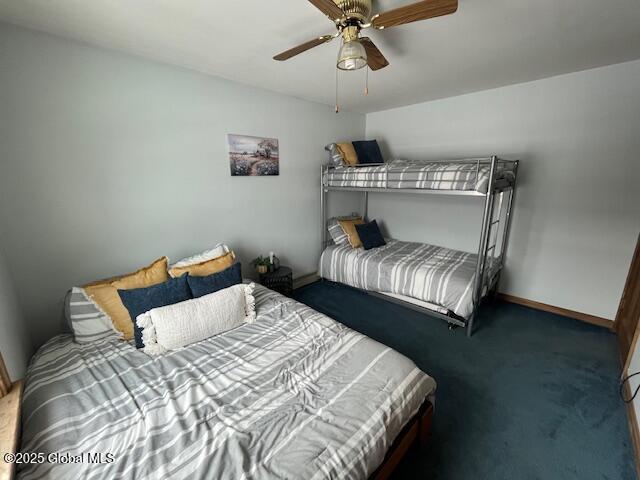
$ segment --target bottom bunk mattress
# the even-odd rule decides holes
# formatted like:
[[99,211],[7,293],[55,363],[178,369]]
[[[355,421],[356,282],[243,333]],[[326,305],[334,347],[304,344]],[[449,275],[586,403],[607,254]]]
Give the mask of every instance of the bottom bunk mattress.
[[355,249],[348,245],[332,245],[325,249],[320,260],[320,277],[349,285],[360,289],[409,297],[441,307],[467,320],[473,312],[473,286],[478,255],[427,244],[389,240],[385,246],[369,250]]
[[257,321],[158,357],[150,357],[126,342],[115,341],[78,345],[67,334],[52,339],[36,353],[28,370],[24,394],[22,452],[43,453],[45,462],[18,466],[18,478],[144,479],[149,478],[283,479],[367,478],[381,463],[397,435],[435,390],[437,384],[409,359],[307,307],[260,286],[256,290]]

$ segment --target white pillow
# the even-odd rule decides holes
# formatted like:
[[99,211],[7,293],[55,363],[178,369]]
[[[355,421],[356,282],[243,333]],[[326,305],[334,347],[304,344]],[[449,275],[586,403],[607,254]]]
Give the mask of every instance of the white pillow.
[[230,251],[229,247],[225,244],[219,243],[221,244],[216,245],[213,249],[207,250],[199,254],[194,255],[183,259],[177,262],[169,267],[170,269],[190,266],[208,261],[222,256],[226,254]]
[[239,284],[201,297],[176,304],[154,309],[138,316],[136,320],[139,327],[143,328],[144,352],[151,355],[156,355],[194,343],[235,328],[245,323],[253,323],[256,317],[253,293],[255,283],[249,284]]

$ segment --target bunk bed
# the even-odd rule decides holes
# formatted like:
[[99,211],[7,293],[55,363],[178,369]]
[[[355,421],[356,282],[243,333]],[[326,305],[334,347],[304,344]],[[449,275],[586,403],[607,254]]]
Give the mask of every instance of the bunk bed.
[[[395,160],[387,163],[346,166],[323,165],[321,172],[321,255],[319,273],[321,278],[346,284],[430,315],[446,320],[451,328],[458,326],[466,328],[468,337],[472,335],[474,322],[478,308],[483,299],[496,289],[504,264],[508,243],[519,161],[491,157],[421,162]],[[386,246],[367,251],[333,244],[327,234],[327,209],[328,195],[334,191],[350,191],[363,193],[363,218],[367,218],[369,194],[381,193],[441,195],[463,196],[484,201],[477,253],[462,252],[426,244],[390,240]]]

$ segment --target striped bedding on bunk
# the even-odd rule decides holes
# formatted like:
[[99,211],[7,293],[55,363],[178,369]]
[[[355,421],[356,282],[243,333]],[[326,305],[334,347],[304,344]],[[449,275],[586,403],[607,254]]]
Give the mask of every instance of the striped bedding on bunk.
[[[386,164],[382,165],[355,167],[338,167],[330,170],[324,175],[323,182],[325,186],[356,188],[422,189],[442,190],[475,191],[486,193],[490,170],[490,165],[471,162],[464,163],[456,162],[412,162],[404,160],[394,160]],[[514,174],[498,164],[497,171],[498,178]]]
[[385,246],[369,250],[355,249],[348,245],[331,245],[324,250],[320,260],[320,277],[345,284],[361,289],[383,293],[389,293],[406,296],[443,307],[461,317],[468,319],[473,311],[473,286],[478,255],[426,244],[389,240]]
[[387,165],[375,165],[377,166],[349,167],[337,167],[328,171],[324,176],[323,183],[325,186],[346,187],[373,188],[385,188],[387,177]]
[[340,324],[306,306],[259,286],[256,290],[257,321],[184,348],[152,358],[123,341],[105,340],[89,344],[77,344],[67,335],[55,337],[39,350],[29,367],[24,394],[22,452],[68,455],[80,461],[18,465],[18,478],[146,479],[151,478],[288,479],[367,478],[380,464],[394,439],[436,387],[435,382],[404,356]]

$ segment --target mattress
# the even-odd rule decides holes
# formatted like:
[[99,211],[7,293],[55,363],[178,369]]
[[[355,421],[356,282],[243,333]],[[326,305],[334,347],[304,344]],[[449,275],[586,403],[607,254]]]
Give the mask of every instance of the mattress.
[[361,248],[355,249],[348,245],[331,245],[324,250],[320,260],[319,271],[321,277],[362,289],[382,293],[400,295],[438,306],[468,320],[473,311],[473,288],[478,255],[422,243],[406,242],[390,239],[385,246],[367,250]]
[[[161,478],[282,479],[367,478],[382,462],[386,452],[405,424],[415,415],[426,398],[434,395],[436,383],[409,359],[307,307],[261,286],[256,289],[257,321],[184,348],[152,358],[125,342],[111,340],[84,345],[75,344],[68,335],[57,336],[40,349],[29,366],[24,394],[22,452],[68,455],[80,461],[19,465],[18,479],[46,478],[129,479]],[[89,461],[90,454],[104,455]]]
[[[323,182],[324,186],[352,188],[424,189],[435,190],[476,191],[486,194],[490,171],[490,164],[485,163],[479,164],[471,161],[461,162],[411,162],[403,160],[395,160],[383,165],[348,167],[348,166],[332,168],[324,174]],[[504,179],[513,180],[513,172],[507,163],[499,162],[496,168],[497,179]]]

